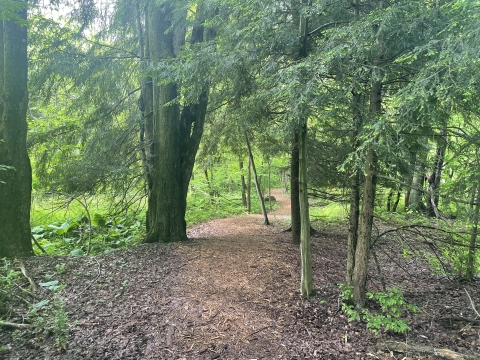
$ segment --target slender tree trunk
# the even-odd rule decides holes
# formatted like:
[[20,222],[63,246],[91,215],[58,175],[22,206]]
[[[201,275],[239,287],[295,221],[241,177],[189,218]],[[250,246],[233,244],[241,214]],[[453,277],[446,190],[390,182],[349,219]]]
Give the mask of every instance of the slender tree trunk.
[[390,212],[392,207],[391,200],[392,202],[393,195],[393,191],[394,190],[390,189],[387,197],[387,212]]
[[291,188],[290,200],[291,204],[291,218],[292,240],[293,244],[300,244],[301,222],[300,210],[299,179],[299,138],[298,131],[294,129],[293,135],[291,157],[291,174],[290,178]]
[[469,251],[468,253],[465,280],[469,281],[473,281],[475,266],[475,260],[476,256],[475,252],[478,226],[480,205],[479,203],[480,197],[480,186],[477,191],[477,194],[474,207],[474,213],[472,221],[473,225],[472,226],[470,237]]
[[[355,255],[358,238],[358,228],[360,208],[360,171],[354,166],[354,174],[351,179],[350,203],[349,214],[349,218],[347,258],[347,268],[346,283],[349,287],[353,285],[353,275],[355,264]],[[362,122],[362,96],[355,91],[352,91],[352,105],[353,125],[352,143],[356,159],[358,156],[357,149],[359,145],[358,136]]]
[[400,200],[401,195],[401,191],[397,191],[397,195],[394,203],[392,208],[392,212],[396,212],[397,210],[398,205]]
[[268,168],[268,190],[269,206],[270,210],[272,209],[271,192],[271,182],[270,165],[270,161],[269,159],[267,164]]
[[[367,148],[367,156],[366,173],[364,186],[362,211],[360,219],[358,241],[355,256],[355,264],[353,277],[354,295],[354,301],[357,306],[364,307],[366,300],[366,285],[370,247],[370,243],[373,221],[376,190],[377,155],[371,142]],[[377,66],[372,73],[372,85],[370,93],[370,112],[374,118],[381,114],[382,95],[382,84],[378,72],[379,70]],[[376,67],[381,61],[381,56],[375,62]],[[383,2],[380,3],[381,9]],[[381,47],[379,52],[381,55]]]
[[[241,182],[242,200],[242,205],[246,207],[247,207],[247,199],[246,194],[247,188],[245,180],[245,177],[242,172],[241,178]],[[243,162],[240,158],[239,163],[239,167],[240,171],[243,171]]]
[[443,170],[443,166],[447,142],[443,137],[447,137],[446,130],[442,130],[441,137],[437,146],[436,154],[433,169],[431,174],[428,178],[428,186],[426,206],[427,210],[427,215],[431,217],[439,217],[438,207],[439,201],[439,193],[441,178]]
[[[28,104],[28,94],[27,85],[28,71],[27,48],[27,27],[19,24],[13,19],[0,21],[0,95],[2,100],[0,104],[0,165],[11,167],[5,171],[0,171],[0,257],[24,257],[33,255],[31,236],[30,221],[31,193],[32,179],[31,167],[26,147],[27,128],[26,115]],[[16,13],[21,20],[27,20],[26,1],[20,1],[26,7]]]
[[248,158],[247,181],[247,212],[250,213],[251,213],[251,170],[252,166],[250,156]]
[[257,192],[258,197],[261,205],[264,222],[265,225],[269,225],[269,222],[265,206],[264,198],[261,191],[256,170],[252,152],[249,140],[247,135],[245,132],[245,137],[249,156],[252,169],[254,177],[254,180]]
[[302,127],[299,138],[300,162],[299,180],[301,223],[301,261],[302,265],[301,282],[301,294],[307,296],[313,295],[312,263],[310,244],[310,224],[308,199],[307,182],[307,153],[306,149],[307,127],[305,123]]

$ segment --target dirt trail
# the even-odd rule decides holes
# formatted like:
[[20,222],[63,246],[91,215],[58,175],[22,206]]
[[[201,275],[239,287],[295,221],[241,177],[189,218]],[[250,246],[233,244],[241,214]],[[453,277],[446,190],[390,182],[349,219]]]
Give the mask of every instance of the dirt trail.
[[[279,203],[278,209],[268,214],[272,225],[265,226],[261,215],[250,215],[212,221],[189,228],[190,242],[170,244],[146,244],[95,257],[37,257],[24,262],[36,283],[44,281],[47,274],[56,274],[55,278],[67,285],[60,295],[64,297],[71,322],[71,334],[66,352],[61,354],[55,349],[53,337],[42,341],[31,338],[21,345],[12,345],[4,358],[11,359],[286,359],[385,359],[374,348],[377,338],[367,331],[364,323],[348,323],[340,311],[338,283],[343,282],[346,252],[345,238],[317,233],[312,240],[312,258],[317,297],[304,298],[299,295],[300,271],[299,248],[290,241],[291,234],[281,231],[290,212],[290,200],[279,189],[272,192]],[[416,274],[416,288],[410,288],[409,300],[425,310],[411,322],[410,339],[471,354],[476,354],[478,332],[467,333],[435,324],[447,302],[451,312],[470,315],[468,298],[458,298],[459,291],[451,291],[452,285],[442,280],[435,280],[402,256],[398,260]],[[388,283],[398,283],[402,275],[397,266],[388,266],[392,261],[379,256],[388,271],[385,275]],[[0,343],[14,343],[10,333],[0,333]],[[405,340],[404,336],[382,333],[379,338]],[[480,297],[480,291],[471,285],[468,290],[474,298]],[[65,272],[57,275],[55,265],[65,263]],[[371,269],[371,278],[375,281],[375,269]],[[378,282],[368,285],[374,288]]]

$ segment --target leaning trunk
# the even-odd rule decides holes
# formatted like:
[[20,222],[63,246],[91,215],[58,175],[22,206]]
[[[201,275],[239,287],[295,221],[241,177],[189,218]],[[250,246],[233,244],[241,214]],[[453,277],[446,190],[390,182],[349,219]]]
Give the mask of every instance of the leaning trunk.
[[[31,167],[26,147],[27,128],[26,115],[28,104],[27,77],[28,72],[27,59],[27,27],[18,24],[16,19],[0,21],[0,95],[2,99],[0,103],[0,165],[11,167],[4,171],[0,171],[0,257],[22,257],[34,255],[31,240],[30,219],[31,191],[32,180]],[[23,20],[27,20],[27,12],[26,8],[17,12],[18,17]]]
[[269,225],[269,222],[265,206],[264,198],[261,191],[259,182],[256,170],[252,152],[249,140],[247,135],[245,132],[245,136],[249,157],[254,177],[254,180],[257,193],[260,202],[265,225]]

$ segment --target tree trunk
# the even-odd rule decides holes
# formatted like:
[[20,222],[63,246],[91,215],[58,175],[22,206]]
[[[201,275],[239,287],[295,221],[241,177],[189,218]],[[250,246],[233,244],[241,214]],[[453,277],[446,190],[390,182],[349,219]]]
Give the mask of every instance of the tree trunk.
[[[138,103],[139,109],[141,113],[140,128],[140,152],[147,188],[148,209],[154,209],[154,197],[152,196],[153,178],[153,161],[155,152],[154,145],[153,122],[153,82],[151,77],[147,77],[142,80],[141,89],[141,94]],[[143,70],[147,67],[145,55],[150,53],[148,35],[148,21],[145,21],[147,31],[143,31],[141,15],[139,4],[140,3],[136,2],[136,11],[137,33],[140,49],[141,70]],[[151,229],[151,221],[150,212],[147,210],[146,226],[147,232]],[[146,6],[145,11],[145,18],[148,18],[148,9]]]
[[[353,278],[354,296],[355,305],[361,307],[365,307],[366,297],[366,285],[370,247],[370,242],[372,230],[376,188],[377,155],[371,142],[367,148],[367,156],[366,173],[364,186],[362,211],[360,219],[358,241],[355,256],[355,262]],[[373,77],[370,95],[370,113],[375,117],[381,114],[382,94],[382,84],[378,79],[380,76],[376,72],[378,68],[373,71],[372,77]],[[381,56],[376,61],[376,65],[380,64]]]
[[250,155],[248,158],[247,185],[247,212],[250,213],[251,213],[251,166],[252,168],[251,162]]
[[[26,147],[27,127],[26,114],[28,106],[28,94],[27,83],[28,71],[27,48],[27,27],[18,24],[15,19],[0,21],[0,95],[2,99],[0,106],[0,165],[10,166],[6,171],[0,171],[0,257],[24,257],[33,255],[30,224],[31,191],[32,181],[31,167]],[[17,12],[18,17],[23,20],[27,19],[26,1],[22,1],[25,7]]]
[[[360,172],[354,164],[354,174],[351,180],[350,205],[349,212],[348,244],[347,253],[347,270],[346,283],[349,287],[353,285],[353,275],[355,264],[355,255],[358,238],[358,229],[360,206]],[[356,159],[358,156],[357,149],[359,145],[358,136],[362,122],[361,112],[362,106],[362,96],[355,91],[352,91],[352,105],[353,125],[352,144]]]
[[392,201],[393,194],[393,190],[391,189],[390,188],[387,198],[387,212],[390,212],[392,207],[391,201]]
[[249,140],[247,134],[245,133],[245,137],[249,156],[252,169],[254,177],[254,180],[258,197],[260,202],[265,225],[269,225],[269,222],[265,206],[264,198],[261,191],[256,170]]
[[427,177],[428,182],[428,186],[426,206],[427,215],[430,217],[439,217],[438,207],[439,201],[439,193],[441,177],[443,170],[443,165],[444,159],[447,143],[446,139],[443,138],[447,136],[446,130],[442,130],[440,136],[441,138],[437,146],[436,154],[433,169],[431,174]]
[[466,269],[465,280],[469,281],[473,281],[475,266],[475,252],[478,226],[480,205],[479,203],[480,197],[480,186],[477,191],[477,194],[474,207],[474,213],[472,221],[473,225],[472,226],[470,237],[469,251],[468,253]]
[[291,174],[290,178],[291,188],[290,200],[291,204],[291,218],[292,240],[293,244],[300,244],[301,220],[300,211],[299,178],[299,138],[298,131],[294,130],[292,143],[291,160]]
[[397,195],[394,203],[392,208],[392,212],[396,212],[397,210],[398,205],[400,200],[401,192],[402,191],[397,191]]
[[[153,133],[158,136],[155,140],[152,174],[152,190],[148,205],[150,227],[144,242],[167,242],[187,239],[185,216],[188,185],[191,178],[196,154],[202,137],[208,101],[208,88],[206,84],[200,95],[197,102],[183,107],[181,111],[179,105],[174,102],[177,97],[177,84],[160,82],[165,79],[153,78]],[[184,29],[180,28],[171,29],[174,10],[169,3],[150,2],[148,12],[150,60],[153,66],[157,66],[166,59],[175,57],[185,33]],[[205,32],[202,19],[196,19],[191,34],[191,44],[203,41]],[[208,36],[214,36],[214,32],[207,32]]]
[[246,207],[247,207],[247,199],[246,194],[247,188],[245,180],[245,176],[243,174],[243,162],[240,158],[239,163],[239,168],[241,172],[242,170],[241,179],[241,188],[242,194],[241,192],[242,201],[242,205]]
[[307,133],[307,126],[305,123],[302,127],[299,138],[299,151],[300,155],[299,168],[299,182],[300,202],[301,224],[301,261],[302,265],[301,282],[301,294],[307,296],[313,295],[312,265],[310,243],[310,229],[309,206],[308,202],[307,179],[306,141]]

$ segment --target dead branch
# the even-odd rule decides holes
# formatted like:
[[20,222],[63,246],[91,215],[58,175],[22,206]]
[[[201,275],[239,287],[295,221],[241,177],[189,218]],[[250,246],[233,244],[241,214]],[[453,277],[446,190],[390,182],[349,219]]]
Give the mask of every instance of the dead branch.
[[26,329],[33,328],[33,325],[27,324],[23,324],[7,322],[0,321],[0,327],[9,327],[19,329]]
[[408,353],[412,352],[435,356],[436,358],[447,359],[452,359],[475,360],[479,360],[478,358],[464,355],[448,349],[437,349],[433,347],[429,346],[412,343],[401,342],[391,341],[386,341],[382,342],[378,342],[376,346],[378,350],[392,352],[390,351],[401,353]]
[[472,308],[475,313],[477,317],[480,317],[480,315],[476,309],[474,304],[470,295],[466,289],[464,289],[464,290],[468,297]]
[[19,267],[22,273],[29,282],[31,286],[32,290],[32,292],[36,292],[37,288],[35,283],[33,281],[27,274],[26,270],[22,262],[19,262]]

